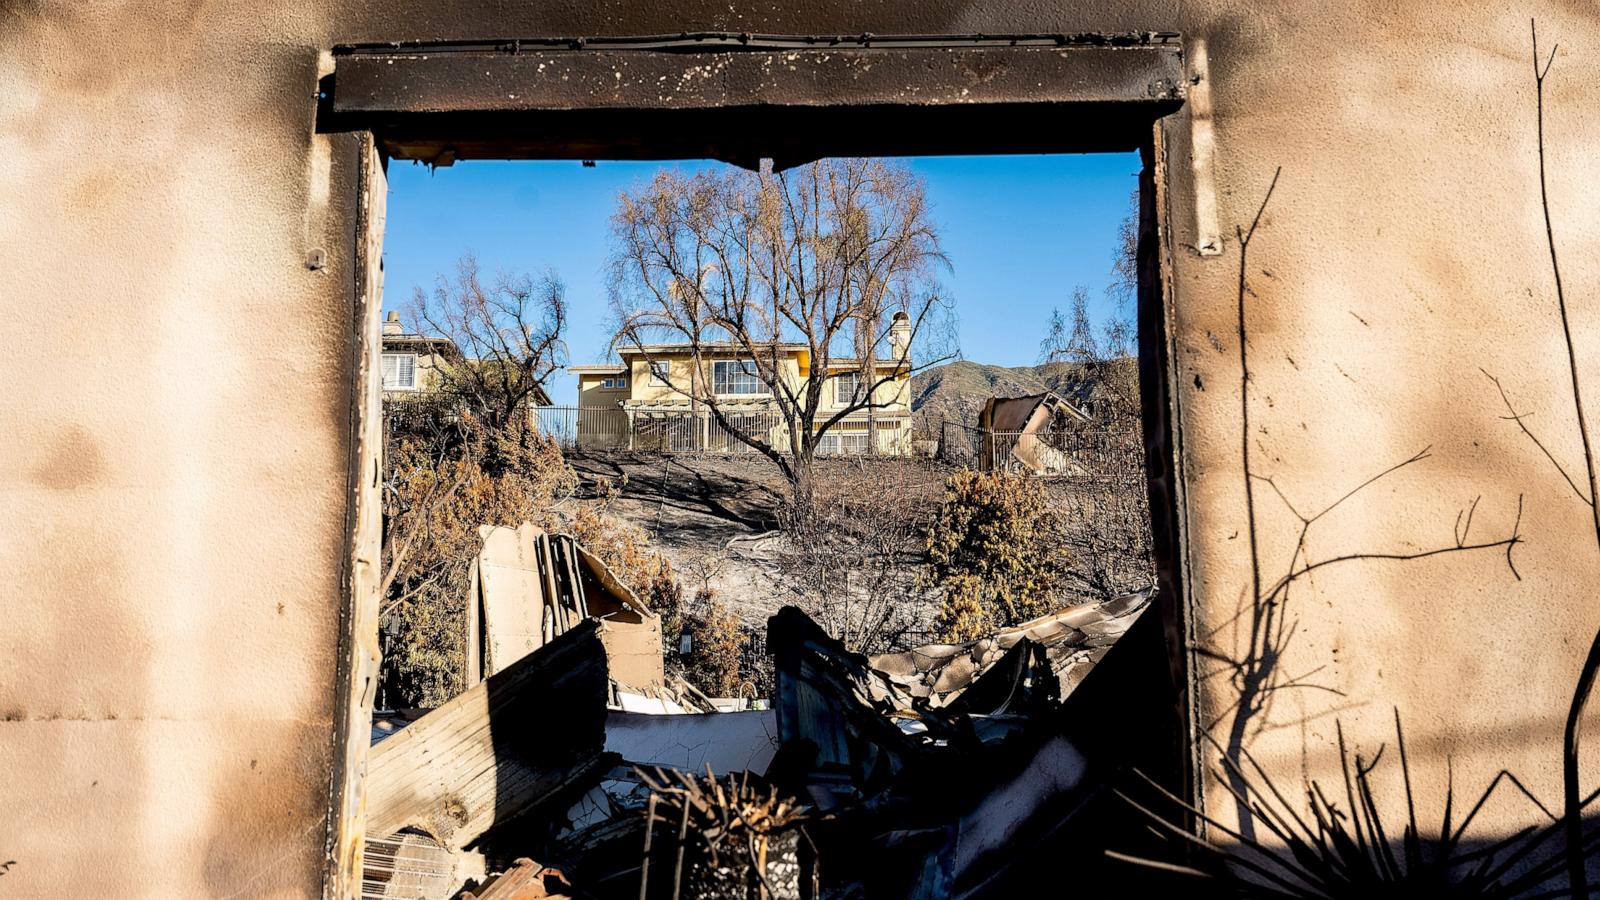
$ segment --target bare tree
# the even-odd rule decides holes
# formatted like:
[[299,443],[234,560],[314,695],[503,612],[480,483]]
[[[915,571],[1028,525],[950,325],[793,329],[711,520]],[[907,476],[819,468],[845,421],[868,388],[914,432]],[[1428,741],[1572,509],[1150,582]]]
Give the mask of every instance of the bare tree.
[[503,428],[516,416],[526,418],[530,402],[542,393],[543,385],[567,357],[563,336],[566,320],[564,285],[551,272],[536,278],[526,274],[499,273],[489,285],[482,280],[475,256],[469,252],[458,259],[454,278],[441,273],[432,292],[416,287],[409,312],[424,330],[453,341],[457,357],[436,371],[434,389],[467,406],[486,426]]
[[1104,356],[1099,338],[1096,334],[1088,308],[1088,292],[1086,286],[1078,285],[1073,288],[1071,300],[1071,321],[1070,328],[1058,308],[1053,308],[1045,337],[1041,343],[1039,360],[1041,364],[1068,362],[1082,363],[1096,361]]
[[574,489],[574,478],[554,442],[539,437],[528,415],[529,404],[562,359],[565,309],[559,281],[501,274],[488,286],[480,279],[476,260],[469,254],[459,259],[454,276],[441,275],[433,292],[416,291],[410,309],[422,332],[451,340],[450,348],[440,350],[429,380],[411,401],[384,403],[385,441],[382,481],[384,515],[381,590],[385,648],[384,683],[390,697],[436,705],[459,689],[465,621],[458,608],[466,588],[467,563],[481,544],[476,528],[484,524],[546,523],[551,508]]
[[[614,348],[628,347],[645,358],[653,375],[736,438],[773,461],[792,485],[798,507],[809,508],[812,463],[822,435],[849,416],[889,405],[882,389],[906,390],[911,375],[955,356],[952,308],[934,276],[946,264],[921,182],[904,165],[878,160],[826,160],[777,174],[718,168],[689,175],[664,169],[650,184],[621,195],[613,220],[612,303],[615,320]],[[731,403],[710,384],[711,363],[735,366],[739,377],[758,379],[783,423],[782,437],[741,427],[729,416]],[[867,375],[845,402],[825,408],[823,387],[843,359]],[[692,362],[689,381],[673,380],[657,345],[662,341],[687,350]],[[809,354],[809,376],[795,377],[784,370],[791,349]]]

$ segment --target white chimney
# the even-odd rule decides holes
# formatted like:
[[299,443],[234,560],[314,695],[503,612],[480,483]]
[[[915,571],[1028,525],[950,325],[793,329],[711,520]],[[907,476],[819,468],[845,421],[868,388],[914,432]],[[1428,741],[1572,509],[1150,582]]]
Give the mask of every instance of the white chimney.
[[398,312],[391,310],[387,314],[382,324],[382,335],[386,336],[395,335],[400,335],[404,333],[403,328]]
[[891,326],[889,330],[889,342],[891,354],[891,358],[898,362],[903,359],[909,360],[910,345],[912,337],[912,327],[908,315],[903,311],[898,311],[893,315]]

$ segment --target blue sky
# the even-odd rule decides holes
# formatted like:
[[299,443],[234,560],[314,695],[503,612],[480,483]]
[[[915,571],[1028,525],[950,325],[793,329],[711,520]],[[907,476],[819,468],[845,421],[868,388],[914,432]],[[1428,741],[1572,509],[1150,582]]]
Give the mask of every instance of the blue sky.
[[[1102,316],[1117,230],[1137,183],[1138,155],[1120,154],[913,158],[905,161],[925,180],[932,211],[954,269],[942,279],[957,308],[962,357],[977,362],[1001,365],[1033,364],[1052,306],[1068,307],[1074,284],[1088,286],[1096,318]],[[646,182],[661,163],[600,161],[590,169],[573,160],[524,162],[463,162],[441,170],[400,162],[391,164],[385,242],[385,308],[403,311],[415,287],[431,288],[438,273],[451,271],[462,252],[476,252],[482,273],[553,271],[565,282],[570,324],[567,337],[572,363],[601,361],[607,341],[605,265],[610,217],[618,192]],[[575,381],[563,372],[552,381],[550,393],[558,405],[575,403]],[[690,168],[723,164],[714,162],[665,163]]]

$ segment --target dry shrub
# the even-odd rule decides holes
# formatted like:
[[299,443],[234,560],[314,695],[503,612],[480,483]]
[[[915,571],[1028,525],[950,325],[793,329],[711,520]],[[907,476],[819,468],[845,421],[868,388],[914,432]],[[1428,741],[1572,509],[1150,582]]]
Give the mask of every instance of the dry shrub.
[[796,594],[794,602],[817,620],[828,633],[856,652],[874,653],[900,650],[926,636],[932,610],[924,573],[928,529],[940,503],[944,470],[926,461],[884,458],[827,460],[819,472],[810,508],[802,515],[790,505],[779,516],[787,539],[778,561],[787,588]]
[[936,626],[943,640],[955,642],[975,639],[1005,627],[1054,610],[1059,604],[1070,555],[1059,543],[1059,523],[1038,480],[1008,473],[961,470],[947,478],[944,499],[928,536],[928,583],[942,594]]
[[749,637],[739,618],[718,601],[709,591],[704,590],[696,597],[697,613],[687,623],[693,648],[685,663],[685,677],[696,687],[710,697],[738,697],[741,684],[747,681],[742,663]]
[[393,428],[386,452],[384,561],[388,584],[380,619],[383,636],[382,706],[435,707],[462,691],[465,660],[465,601],[470,563],[483,546],[478,529],[484,525],[551,524],[551,508],[574,489],[575,478],[554,442],[524,428],[494,430],[481,428],[470,415],[450,416],[447,428],[406,431]]

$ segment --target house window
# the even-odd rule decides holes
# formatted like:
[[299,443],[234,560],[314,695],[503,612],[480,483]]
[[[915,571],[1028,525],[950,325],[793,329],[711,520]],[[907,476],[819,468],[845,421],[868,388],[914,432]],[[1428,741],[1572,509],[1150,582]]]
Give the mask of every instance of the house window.
[[837,406],[847,406],[853,403],[866,399],[866,393],[861,372],[846,372],[834,376],[834,386],[835,402]]
[[867,453],[869,448],[868,433],[864,431],[849,431],[843,432],[831,430],[820,437],[817,447],[817,454],[826,456],[849,455],[862,455]]
[[649,384],[654,387],[668,387],[671,371],[671,361],[665,361],[658,363],[649,363],[650,373]]
[[404,353],[384,353],[382,357],[382,385],[385,390],[416,390],[416,354]]
[[767,393],[767,388],[758,375],[758,370],[753,360],[714,361],[713,369],[714,393],[718,395],[761,395]]
[[628,378],[623,376],[604,377],[600,385],[604,389],[626,389],[628,386]]

